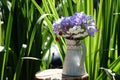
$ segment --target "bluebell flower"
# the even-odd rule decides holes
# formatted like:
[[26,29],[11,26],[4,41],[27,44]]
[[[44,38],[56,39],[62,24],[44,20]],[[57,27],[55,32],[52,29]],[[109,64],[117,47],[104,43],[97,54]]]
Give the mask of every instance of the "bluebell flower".
[[98,31],[97,30],[95,26],[88,26],[88,30],[87,28],[88,32],[88,33],[90,36],[94,36],[94,33]]
[[83,39],[88,36],[94,36],[94,33],[98,31],[97,30],[94,19],[90,16],[85,14],[84,12],[79,12],[81,13],[76,12],[73,16],[65,17],[61,17],[63,18],[58,19],[58,21],[55,21],[52,26],[53,26],[54,31],[56,35],[59,35],[64,37],[68,39],[72,39],[74,40],[78,39],[76,40],[81,39]]
[[70,19],[71,21],[70,17],[64,17],[62,21],[61,22],[61,27],[65,26],[69,26],[70,24]]

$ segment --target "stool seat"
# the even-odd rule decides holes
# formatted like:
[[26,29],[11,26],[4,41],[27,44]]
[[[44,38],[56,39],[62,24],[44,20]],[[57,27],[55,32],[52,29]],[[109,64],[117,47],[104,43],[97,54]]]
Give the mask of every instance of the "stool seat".
[[88,80],[88,74],[83,75],[79,76],[70,76],[62,74],[62,69],[50,69],[42,71],[36,73],[35,76],[35,80]]

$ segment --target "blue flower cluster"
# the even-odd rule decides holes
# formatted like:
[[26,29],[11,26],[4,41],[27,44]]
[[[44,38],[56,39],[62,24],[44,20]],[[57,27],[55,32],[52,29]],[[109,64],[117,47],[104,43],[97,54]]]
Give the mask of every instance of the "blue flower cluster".
[[79,12],[81,13],[76,13],[72,16],[67,17],[63,17],[54,22],[52,26],[54,30],[55,34],[62,36],[68,39],[71,39],[76,40],[76,39],[78,40],[83,39],[88,36],[94,36],[94,33],[97,32],[96,26],[94,20],[91,16],[87,15],[83,12]]

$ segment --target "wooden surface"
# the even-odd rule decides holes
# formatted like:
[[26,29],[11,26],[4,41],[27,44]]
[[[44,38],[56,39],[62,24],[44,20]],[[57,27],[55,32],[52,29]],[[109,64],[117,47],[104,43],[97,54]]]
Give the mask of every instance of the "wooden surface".
[[62,69],[47,69],[49,70],[40,71],[42,72],[37,72],[35,75],[35,80],[88,80],[88,74],[87,74],[80,76],[73,76],[63,75],[62,73]]

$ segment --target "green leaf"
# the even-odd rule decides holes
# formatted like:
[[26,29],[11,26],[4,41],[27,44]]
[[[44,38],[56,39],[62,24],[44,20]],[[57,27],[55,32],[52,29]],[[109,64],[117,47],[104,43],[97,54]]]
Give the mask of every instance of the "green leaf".
[[34,40],[35,35],[38,28],[38,27],[42,27],[40,26],[39,25],[44,18],[49,15],[52,15],[50,14],[45,14],[40,17],[39,18],[36,23],[34,27],[31,35],[30,42],[28,49],[28,54],[26,55],[29,55],[31,50],[32,44]]

